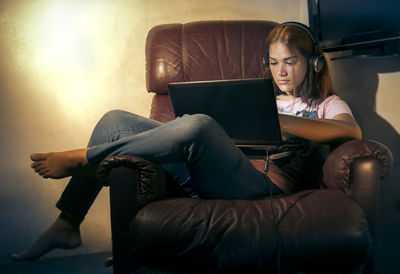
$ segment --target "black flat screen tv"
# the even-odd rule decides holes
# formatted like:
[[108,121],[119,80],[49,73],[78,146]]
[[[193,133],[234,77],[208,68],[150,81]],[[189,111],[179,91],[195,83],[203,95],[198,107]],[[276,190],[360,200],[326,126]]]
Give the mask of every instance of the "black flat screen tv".
[[309,23],[310,27],[319,39],[322,48],[324,52],[334,52],[346,50],[358,51],[369,50],[379,48],[384,51],[388,50],[394,52],[400,52],[400,0],[308,0]]

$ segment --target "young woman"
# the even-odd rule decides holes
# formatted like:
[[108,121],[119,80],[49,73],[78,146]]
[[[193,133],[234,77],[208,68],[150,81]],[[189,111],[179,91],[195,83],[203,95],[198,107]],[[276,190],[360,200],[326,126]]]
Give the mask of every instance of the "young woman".
[[[79,246],[81,242],[79,227],[101,187],[94,176],[96,168],[103,159],[109,156],[127,154],[141,157],[160,164],[164,169],[189,191],[193,197],[231,199],[249,199],[274,194],[291,191],[294,183],[277,167],[272,165],[277,172],[268,176],[256,169],[247,158],[233,143],[217,123],[211,118],[205,115],[186,115],[164,124],[122,111],[111,111],[102,117],[95,128],[87,147],[69,151],[31,154],[32,168],[42,177],[55,179],[73,176],[56,205],[62,212],[55,222],[36,242],[32,247],[18,254],[11,255],[15,261],[34,260],[56,248],[73,248]],[[322,143],[332,143],[348,138],[361,138],[361,131],[354,119],[348,106],[338,97],[331,94],[328,71],[314,39],[305,26],[291,23],[278,26],[267,37],[267,72],[273,78],[277,94],[277,101],[282,132],[287,135]]]

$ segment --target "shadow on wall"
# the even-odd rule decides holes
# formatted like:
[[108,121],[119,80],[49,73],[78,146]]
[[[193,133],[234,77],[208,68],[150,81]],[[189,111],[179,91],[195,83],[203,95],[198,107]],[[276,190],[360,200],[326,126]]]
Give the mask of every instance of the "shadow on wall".
[[[376,140],[386,145],[392,151],[395,162],[395,168],[399,166],[400,148],[400,135],[393,126],[376,112],[376,102],[379,80],[378,74],[383,73],[387,73],[400,72],[400,57],[387,57],[385,58],[358,58],[330,61],[330,67],[332,76],[332,80],[336,93],[346,101],[350,105],[354,115],[362,130],[364,138]],[[393,100],[390,95],[383,100]],[[396,92],[400,92],[400,88],[396,88]]]
[[[381,192],[380,209],[378,214],[379,218],[378,247],[378,264],[384,273],[397,273],[400,268],[400,252],[398,248],[400,241],[398,234],[400,226],[400,136],[396,129],[392,124],[377,113],[377,98],[386,102],[390,102],[399,97],[400,88],[393,83],[390,86],[392,90],[384,95],[378,94],[379,80],[379,74],[400,72],[400,57],[373,58],[358,58],[330,61],[330,65],[332,80],[336,93],[350,105],[351,109],[363,132],[363,138],[375,140],[381,142],[389,148],[393,154],[394,164],[393,170],[390,177],[384,181],[381,187]],[[398,108],[389,110],[389,113],[394,114],[389,120],[398,122],[400,117],[395,117],[398,112]]]

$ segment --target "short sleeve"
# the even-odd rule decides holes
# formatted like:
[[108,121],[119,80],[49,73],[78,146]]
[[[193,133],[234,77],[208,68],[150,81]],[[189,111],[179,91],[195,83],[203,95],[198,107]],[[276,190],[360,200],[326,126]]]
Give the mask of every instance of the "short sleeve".
[[321,118],[327,119],[331,119],[338,114],[347,113],[353,116],[351,110],[345,101],[344,101],[339,97],[335,95],[332,95],[327,98],[319,105],[318,110],[318,117]]

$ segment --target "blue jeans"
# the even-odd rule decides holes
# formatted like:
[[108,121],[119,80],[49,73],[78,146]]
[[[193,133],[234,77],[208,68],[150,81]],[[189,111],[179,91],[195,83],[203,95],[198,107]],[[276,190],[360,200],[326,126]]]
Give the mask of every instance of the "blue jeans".
[[[189,181],[194,190],[200,198],[215,199],[246,199],[257,198],[269,195],[271,187],[274,195],[282,191],[272,183],[269,178],[255,168],[244,154],[238,149],[220,126],[210,117],[202,114],[190,115],[185,115],[165,124],[123,111],[115,110],[105,114],[95,127],[88,145],[87,158],[90,164],[96,167],[108,156],[117,155],[131,155],[140,157],[160,164],[168,174],[175,178],[178,183],[183,184]],[[73,176],[70,181],[57,204],[58,208],[68,216],[77,219],[83,219],[102,187],[95,178]]]

